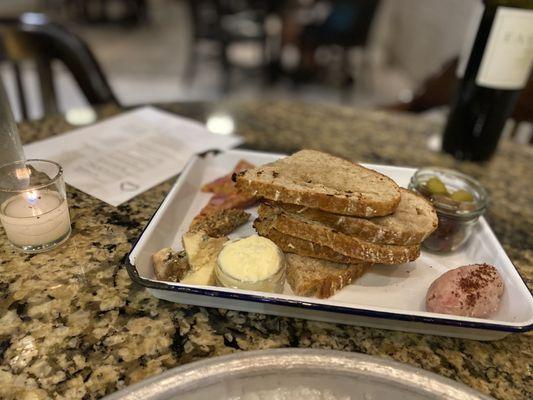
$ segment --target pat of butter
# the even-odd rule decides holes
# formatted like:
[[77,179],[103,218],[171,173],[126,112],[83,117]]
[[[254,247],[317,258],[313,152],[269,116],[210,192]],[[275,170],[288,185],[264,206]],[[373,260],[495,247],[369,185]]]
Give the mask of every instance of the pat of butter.
[[278,247],[270,240],[260,236],[254,235],[246,238],[227,243],[224,246],[218,257],[218,266],[224,273],[240,281],[249,282],[256,282],[264,280],[276,274],[281,267],[283,262],[281,253]]

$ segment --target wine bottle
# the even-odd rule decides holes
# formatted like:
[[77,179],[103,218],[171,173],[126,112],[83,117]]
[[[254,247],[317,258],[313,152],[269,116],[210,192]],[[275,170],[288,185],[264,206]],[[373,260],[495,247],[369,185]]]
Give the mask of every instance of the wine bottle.
[[495,151],[505,123],[511,114],[521,89],[525,86],[528,80],[533,62],[533,0],[485,0],[476,18],[479,22],[472,41],[467,41],[459,62],[457,73],[459,80],[443,135],[442,150],[459,159],[482,161],[489,159]]

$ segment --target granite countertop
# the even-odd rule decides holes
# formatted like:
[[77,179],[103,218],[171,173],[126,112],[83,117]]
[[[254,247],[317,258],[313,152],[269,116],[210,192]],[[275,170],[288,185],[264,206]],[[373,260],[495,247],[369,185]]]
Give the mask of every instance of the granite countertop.
[[[116,209],[69,186],[68,191],[73,231],[70,240],[58,249],[38,255],[24,255],[10,246],[2,229],[0,233],[0,399],[98,398],[167,369],[196,360],[238,351],[285,347],[311,347],[353,351],[389,358],[428,370],[461,382],[499,399],[531,399],[533,347],[533,335],[513,334],[499,341],[484,342],[348,326],[176,304],[158,300],[131,282],[122,263],[131,245],[171,186],[173,180],[169,180]],[[410,166],[436,165],[453,167],[478,178],[490,192],[492,203],[487,217],[496,234],[530,288],[533,282],[533,245],[530,238],[533,221],[533,150],[504,140],[494,160],[487,164],[459,163],[447,156],[428,151],[426,145],[431,136],[440,132],[440,125],[411,116],[296,103],[245,102],[212,104],[198,103],[169,105],[164,108],[201,120],[216,111],[227,113],[235,119],[236,129],[246,140],[244,147],[262,150],[289,152],[305,147],[325,150],[354,160]],[[24,142],[45,138],[72,128],[59,116],[22,124],[20,130]],[[115,107],[100,109],[104,117],[119,112]]]

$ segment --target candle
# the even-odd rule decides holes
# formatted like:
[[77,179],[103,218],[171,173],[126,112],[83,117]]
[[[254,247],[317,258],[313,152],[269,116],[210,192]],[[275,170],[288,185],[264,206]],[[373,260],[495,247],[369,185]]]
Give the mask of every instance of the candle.
[[36,159],[28,159],[0,166],[0,220],[5,230],[7,237],[14,246],[25,252],[32,253],[47,251],[59,245],[68,239],[71,231],[70,220],[62,169],[60,165],[52,161]]
[[18,194],[6,200],[0,207],[0,219],[10,241],[15,245],[23,248],[45,246],[59,243],[70,235],[70,217],[66,198],[61,198],[58,192],[47,190],[29,190],[29,191]]

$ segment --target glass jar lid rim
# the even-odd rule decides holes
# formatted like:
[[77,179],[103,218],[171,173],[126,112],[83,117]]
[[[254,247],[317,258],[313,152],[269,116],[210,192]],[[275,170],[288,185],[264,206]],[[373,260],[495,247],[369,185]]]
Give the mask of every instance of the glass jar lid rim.
[[417,170],[411,178],[410,186],[419,192],[419,187],[423,177],[429,177],[434,176],[437,174],[443,174],[463,181],[476,193],[474,204],[475,208],[471,210],[459,210],[456,208],[434,200],[428,199],[433,204],[437,211],[450,217],[461,219],[470,219],[480,215],[485,211],[488,203],[488,196],[486,191],[482,185],[475,179],[461,172],[452,169],[439,167],[425,167]]
[[36,159],[28,159],[15,161],[7,164],[0,165],[0,171],[5,168],[19,164],[22,166],[26,166],[32,162],[41,162],[51,164],[57,166],[57,172],[53,177],[49,178],[49,182],[21,189],[17,188],[2,186],[0,183],[0,192],[18,193],[22,193],[34,190],[39,190],[49,186],[57,181],[63,174],[63,169],[60,164],[56,162],[51,160],[40,159],[34,158]]

